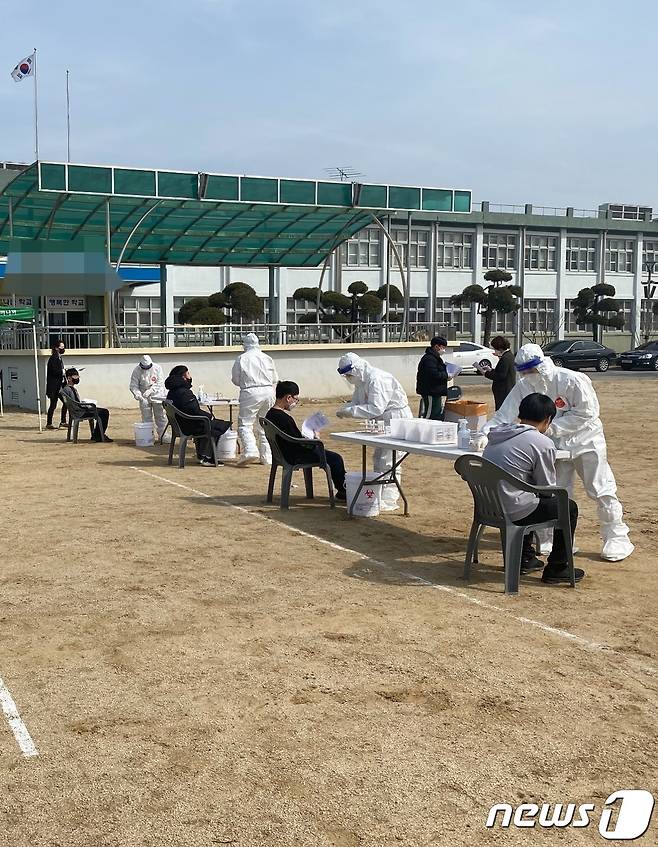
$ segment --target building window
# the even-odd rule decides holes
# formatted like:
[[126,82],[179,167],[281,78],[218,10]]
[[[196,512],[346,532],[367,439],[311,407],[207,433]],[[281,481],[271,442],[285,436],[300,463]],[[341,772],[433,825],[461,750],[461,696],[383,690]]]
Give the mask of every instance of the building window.
[[174,296],[173,301],[173,321],[175,325],[179,323],[178,319],[180,308],[187,302],[192,299],[192,297],[178,296]]
[[[658,263],[658,241],[646,240],[643,243],[642,268],[643,273],[647,271],[646,262],[652,262],[655,267]],[[658,277],[658,267],[654,268]]]
[[[428,321],[427,314],[427,298],[410,297],[409,302],[409,323],[424,323]],[[403,305],[399,304],[391,308],[390,312],[392,317],[397,318],[401,318],[403,311]]]
[[437,256],[437,267],[445,269],[472,269],[472,256],[473,234],[446,230],[438,232]]
[[556,255],[557,253],[557,237],[541,235],[530,235],[526,237],[525,254],[525,268],[528,270],[555,271],[557,267]]
[[148,327],[161,325],[160,304],[160,297],[132,296],[124,296],[121,298],[120,311],[121,324],[125,326]]
[[591,325],[583,324],[576,324],[572,309],[573,300],[569,299],[565,299],[564,320],[564,334],[571,334],[589,332],[591,335],[592,329]]
[[492,320],[492,332],[496,334],[510,334],[514,333],[515,312],[507,313],[494,312]]
[[[410,257],[410,266],[413,268],[428,268],[428,254],[429,236],[430,234],[428,230],[412,229],[411,234]],[[408,232],[406,228],[402,229],[391,229],[391,236],[396,246],[404,267],[408,267],[407,251],[408,243],[407,245]],[[394,255],[391,250],[390,262],[392,267],[398,266]]]
[[355,236],[347,241],[342,248],[342,261],[345,266],[360,266],[377,267],[381,266],[381,235],[379,230],[371,228],[362,230]]
[[523,303],[523,331],[529,333],[557,333],[556,319],[556,301],[553,299],[526,299]]
[[593,238],[574,237],[572,238],[567,238],[566,263],[566,270],[572,272],[592,272],[597,270],[597,263],[596,259],[597,247],[597,239]]
[[317,310],[315,301],[295,301],[292,297],[288,297],[286,303],[286,324],[295,324],[299,322],[299,317],[311,313],[315,315]]
[[619,313],[624,318],[624,325],[623,329],[618,329],[606,327],[602,328],[604,333],[628,333],[632,332],[632,315],[634,304],[634,300],[617,300],[620,306]]
[[631,239],[621,239],[611,238],[607,239],[605,255],[605,270],[615,273],[632,273],[633,269],[634,241]]
[[466,334],[470,336],[472,333],[472,306],[465,304],[460,307],[451,305],[449,298],[436,298],[436,322],[439,324],[445,324],[456,327],[456,333]]
[[511,270],[516,269],[516,235],[508,235],[485,232],[483,244],[483,267],[487,269],[497,268]]

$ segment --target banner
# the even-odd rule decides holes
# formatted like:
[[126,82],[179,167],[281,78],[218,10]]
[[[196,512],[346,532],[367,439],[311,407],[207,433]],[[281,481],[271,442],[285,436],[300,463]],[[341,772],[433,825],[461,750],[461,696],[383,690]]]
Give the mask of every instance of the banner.
[[33,321],[35,318],[35,310],[32,308],[22,308],[8,307],[0,307],[0,323],[8,321]]

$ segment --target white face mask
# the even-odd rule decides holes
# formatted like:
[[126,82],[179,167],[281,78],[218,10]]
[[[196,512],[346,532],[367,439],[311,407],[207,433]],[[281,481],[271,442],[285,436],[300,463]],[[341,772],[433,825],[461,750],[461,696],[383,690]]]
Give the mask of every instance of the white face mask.
[[343,375],[347,382],[352,385],[356,384],[357,380],[356,375],[349,373]]
[[298,405],[299,401],[298,399],[291,399],[288,403],[288,410],[290,411],[296,407]]

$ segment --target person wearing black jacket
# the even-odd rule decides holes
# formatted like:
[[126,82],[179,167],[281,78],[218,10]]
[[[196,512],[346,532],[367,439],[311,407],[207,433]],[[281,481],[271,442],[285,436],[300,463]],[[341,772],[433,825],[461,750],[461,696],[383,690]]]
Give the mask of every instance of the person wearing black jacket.
[[[178,410],[186,414],[209,418],[211,426],[211,438],[216,442],[230,427],[230,422],[218,419],[201,409],[198,401],[191,389],[192,378],[186,365],[174,366],[165,382],[165,386],[168,390],[167,398],[174,406]],[[212,455],[212,447],[207,438],[194,438],[198,461],[203,466],[216,466]],[[201,422],[179,419],[180,428],[184,435],[199,436],[204,433],[204,428]]]
[[[290,412],[298,404],[300,388],[294,381],[278,381],[275,390],[276,399],[274,404],[264,416],[281,431],[294,438],[302,438],[303,436]],[[325,449],[325,457],[331,473],[333,483],[336,490],[336,499],[346,501],[345,476],[345,467],[343,457],[336,452]],[[308,462],[311,450],[302,448],[284,441],[280,441],[280,447],[285,459],[292,464]]]
[[490,343],[499,360],[495,368],[482,372],[486,378],[491,380],[496,412],[501,407],[504,401],[516,383],[516,371],[514,365],[514,356],[510,349],[510,342],[502,336],[495,336]]
[[[64,363],[62,358],[65,352],[65,346],[64,341],[60,339],[52,346],[52,353],[47,363],[46,380],[46,395],[50,402],[47,411],[47,422],[46,429],[55,429],[53,422],[53,417],[57,404],[60,399],[59,392],[66,384]],[[62,407],[60,421],[60,428],[67,427],[66,416],[66,406],[62,402]]]
[[446,366],[441,356],[447,349],[447,339],[437,336],[432,339],[419,363],[417,374],[416,391],[421,397],[419,417],[435,420],[443,420],[445,401],[446,401],[448,376]]

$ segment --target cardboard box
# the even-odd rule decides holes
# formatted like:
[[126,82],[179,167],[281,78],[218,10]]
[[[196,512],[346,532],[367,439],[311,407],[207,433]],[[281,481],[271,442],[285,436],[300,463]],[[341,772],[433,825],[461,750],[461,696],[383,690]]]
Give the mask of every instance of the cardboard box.
[[481,429],[487,421],[488,403],[476,402],[462,399],[460,400],[446,402],[445,407],[444,420],[448,422],[457,422],[464,417],[467,420],[469,427],[472,431],[477,431]]

